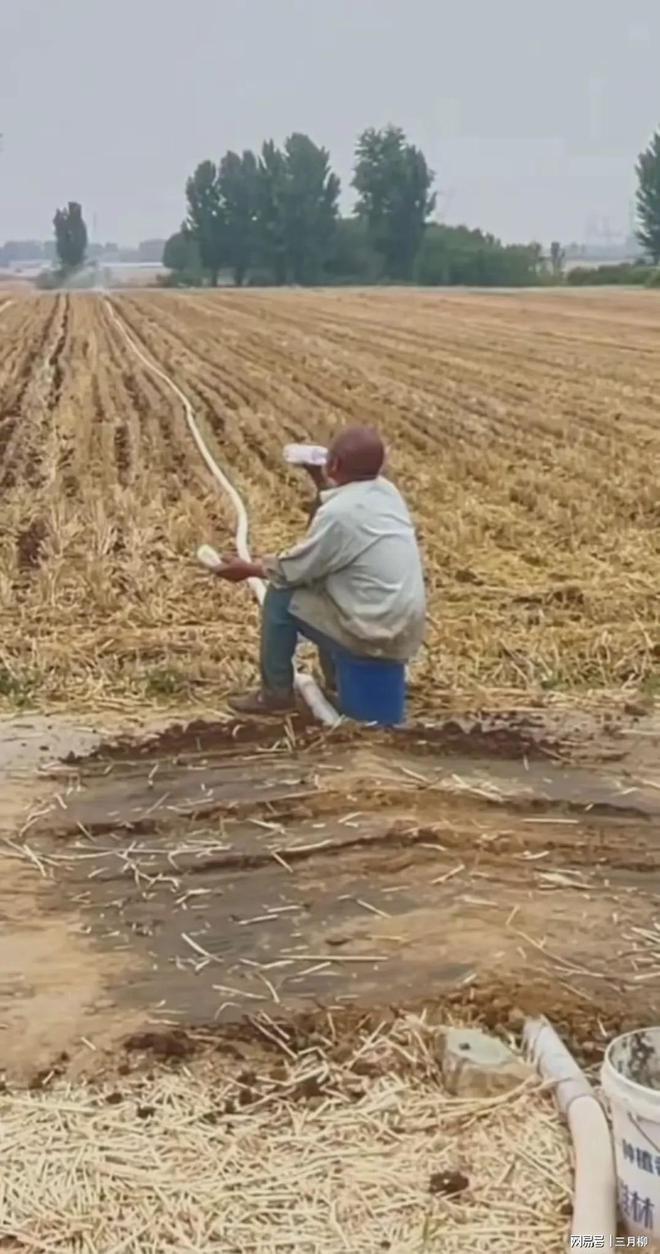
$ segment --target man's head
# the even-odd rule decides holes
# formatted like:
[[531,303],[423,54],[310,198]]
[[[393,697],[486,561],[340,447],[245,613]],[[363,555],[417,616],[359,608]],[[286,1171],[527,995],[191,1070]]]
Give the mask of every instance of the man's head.
[[330,445],[326,469],[328,478],[339,486],[356,481],[370,480],[377,478],[383,466],[385,458],[385,449],[379,433],[373,428],[354,426],[345,429],[336,436]]

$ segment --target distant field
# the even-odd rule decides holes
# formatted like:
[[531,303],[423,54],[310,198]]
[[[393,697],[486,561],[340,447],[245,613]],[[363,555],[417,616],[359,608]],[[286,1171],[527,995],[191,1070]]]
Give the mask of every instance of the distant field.
[[[281,447],[288,439],[328,440],[338,425],[356,421],[378,424],[390,444],[390,471],[407,496],[419,525],[428,569],[430,617],[427,648],[414,669],[417,700],[429,708],[449,689],[560,690],[638,686],[653,692],[660,616],[660,295],[650,292],[447,293],[412,291],[257,292],[112,294],[111,304],[123,323],[188,394],[219,463],[232,475],[250,507],[254,552],[269,551],[293,540],[303,529],[308,491],[282,464]],[[136,706],[154,698],[215,701],[253,675],[258,617],[247,590],[216,584],[196,568],[193,551],[202,540],[229,547],[231,516],[193,446],[176,399],[131,356],[100,295],[16,296],[0,312],[0,698],[10,703]]]

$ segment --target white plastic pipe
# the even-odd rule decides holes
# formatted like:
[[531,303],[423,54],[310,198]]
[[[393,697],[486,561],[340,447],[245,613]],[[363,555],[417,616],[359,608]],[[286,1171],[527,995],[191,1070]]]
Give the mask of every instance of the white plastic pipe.
[[606,1245],[614,1244],[617,1228],[616,1178],[610,1129],[603,1109],[597,1099],[588,1080],[549,1022],[544,1017],[527,1020],[523,1032],[523,1039],[528,1052],[543,1078],[553,1083],[558,1104],[568,1123],[573,1143],[575,1167],[572,1237],[604,1236]]
[[[109,317],[143,366],[162,381],[176,396],[182,405],[188,426],[199,451],[210,472],[231,501],[236,514],[235,544],[239,557],[247,562],[251,560],[249,545],[249,520],[243,500],[233,484],[214,459],[200,432],[190,401],[171,377],[148,357],[117,315],[111,303],[104,297],[104,305]],[[330,727],[340,722],[340,717],[332,705],[328,702],[312,677],[295,670],[294,675],[295,686],[316,718]],[[253,577],[248,583],[259,604],[263,603],[265,592],[264,581]]]

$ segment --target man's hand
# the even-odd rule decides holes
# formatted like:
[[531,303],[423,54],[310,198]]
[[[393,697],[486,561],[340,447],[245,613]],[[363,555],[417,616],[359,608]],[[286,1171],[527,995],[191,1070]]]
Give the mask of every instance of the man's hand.
[[224,561],[222,565],[215,572],[218,577],[235,583],[242,582],[252,577],[265,578],[265,573],[262,564],[245,561],[236,557]]
[[302,468],[308,473],[318,490],[321,491],[328,487],[328,483],[324,466],[309,464],[303,464]]

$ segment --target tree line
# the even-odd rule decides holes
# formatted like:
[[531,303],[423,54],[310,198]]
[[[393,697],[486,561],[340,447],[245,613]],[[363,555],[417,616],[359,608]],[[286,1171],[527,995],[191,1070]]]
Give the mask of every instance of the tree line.
[[654,288],[660,287],[660,270],[656,266],[639,262],[623,262],[590,266],[578,266],[571,269],[566,275],[565,280],[568,285],[589,287],[618,285]]
[[[430,220],[435,207],[434,174],[421,150],[409,142],[401,127],[389,126],[380,130],[368,128],[357,139],[352,184],[357,197],[352,217],[340,216],[340,180],[331,168],[328,151],[300,132],[290,135],[280,150],[271,139],[263,144],[259,154],[227,152],[217,165],[209,159],[201,163],[186,182],[187,216],[179,231],[167,241],[162,259],[170,272],[168,284],[217,283],[220,275],[229,275],[235,284],[414,282],[424,285],[518,286],[563,281],[565,253],[555,240],[547,257],[538,243],[505,245],[492,234],[462,226],[451,227]],[[638,238],[652,263],[660,262],[660,135],[658,131],[638,161]]]
[[[559,242],[554,241],[546,258],[540,243],[505,245],[493,235],[463,226],[447,226],[431,220],[436,203],[435,176],[422,151],[408,140],[402,128],[392,125],[382,129],[368,128],[358,137],[351,185],[357,196],[352,217],[340,215],[340,180],[331,167],[329,153],[301,132],[291,134],[280,149],[271,139],[264,142],[258,155],[247,149],[241,155],[229,150],[216,165],[211,159],[201,162],[185,183],[187,215],[180,229],[165,242],[162,254],[167,284],[215,284],[227,274],[234,283],[311,285],[325,283],[415,282],[423,285],[520,286],[563,281],[565,254]],[[637,236],[650,264],[660,263],[660,129],[637,160]],[[87,259],[100,260],[104,246],[89,245],[82,207],[73,201],[54,215],[55,253],[65,278],[81,268]],[[162,241],[144,241],[145,259],[156,260]],[[600,281],[631,281],[630,267],[617,278],[603,273]],[[644,267],[633,267],[635,282],[646,282]],[[574,280],[587,282],[589,271]]]
[[357,197],[352,217],[340,216],[340,180],[331,168],[328,151],[300,132],[289,136],[280,150],[271,139],[263,144],[258,156],[249,150],[239,154],[228,151],[217,165],[209,159],[199,164],[186,183],[187,216],[180,230],[167,241],[163,258],[173,284],[217,283],[221,273],[228,273],[235,284],[287,284],[414,282],[425,284],[525,284],[539,281],[544,264],[541,245],[505,246],[492,235],[462,227],[448,227],[429,221],[436,205],[434,174],[421,150],[409,141],[401,128],[392,125],[380,130],[368,128],[357,139],[352,187]]
[[187,217],[181,228],[166,244],[163,263],[183,280],[202,275],[214,286],[221,272],[229,272],[237,286],[247,281],[309,285],[341,277],[386,275],[393,280],[411,280],[424,229],[436,201],[431,189],[435,177],[420,149],[409,142],[400,127],[388,126],[382,130],[366,129],[358,139],[352,185],[358,195],[353,219],[342,219],[339,206],[341,183],[330,164],[329,152],[303,133],[292,133],[280,148],[271,140],[264,141],[259,154],[227,152],[217,165],[209,159],[201,163],[186,182]]

